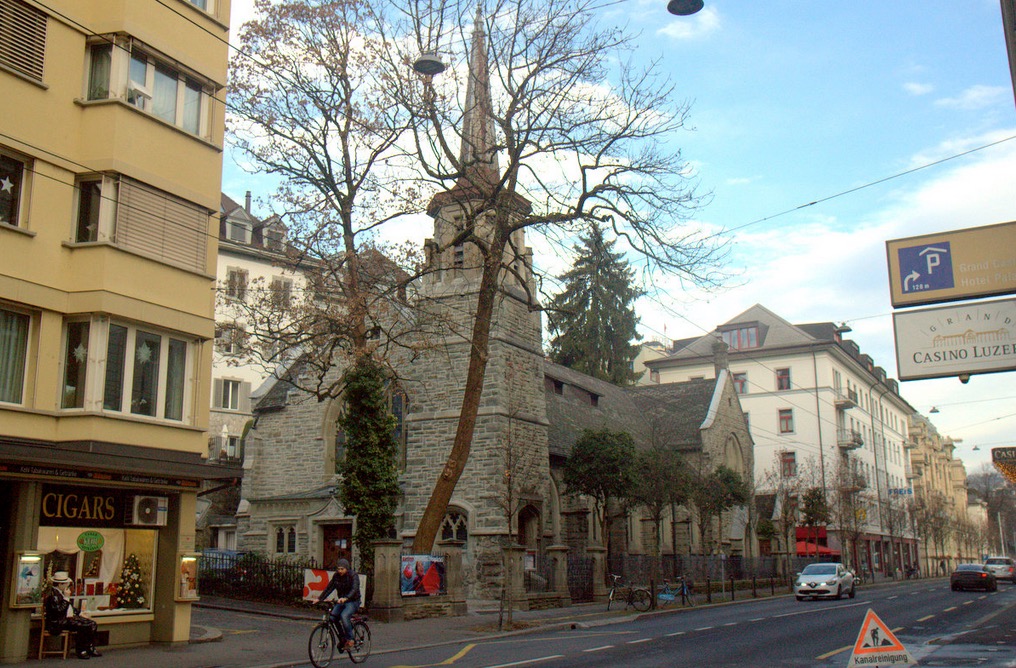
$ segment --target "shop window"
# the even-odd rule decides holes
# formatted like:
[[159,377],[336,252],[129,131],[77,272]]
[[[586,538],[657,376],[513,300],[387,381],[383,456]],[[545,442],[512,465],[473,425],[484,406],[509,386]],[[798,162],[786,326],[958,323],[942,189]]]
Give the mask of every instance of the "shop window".
[[216,85],[171,63],[162,61],[149,52],[146,46],[126,36],[101,36],[89,49],[87,93],[89,100],[120,99],[140,110],[197,136],[207,136],[209,104]]
[[24,188],[26,176],[31,171],[28,161],[0,152],[0,223],[14,227],[21,226]]
[[26,314],[0,308],[0,402],[16,404],[22,403],[28,349],[30,317]]

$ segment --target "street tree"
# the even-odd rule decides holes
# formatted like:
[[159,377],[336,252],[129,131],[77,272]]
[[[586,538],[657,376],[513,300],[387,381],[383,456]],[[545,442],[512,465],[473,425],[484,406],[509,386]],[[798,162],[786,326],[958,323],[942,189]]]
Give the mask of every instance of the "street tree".
[[818,552],[817,528],[829,524],[831,517],[831,511],[827,502],[825,490],[819,486],[813,486],[804,491],[801,503],[801,520],[803,525],[809,529],[809,535],[814,537],[816,556]]
[[388,385],[389,379],[383,366],[370,356],[359,357],[346,373],[344,397],[346,411],[338,420],[345,437],[345,456],[340,466],[341,479],[339,487],[339,497],[346,512],[356,517],[356,527],[353,539],[359,551],[362,571],[371,575],[374,569],[374,552],[373,541],[394,536],[395,513],[400,492],[396,467],[397,444],[395,434],[396,420],[390,413]]
[[631,500],[634,504],[643,507],[652,523],[654,531],[651,547],[653,558],[650,577],[652,582],[658,582],[658,569],[663,539],[663,518],[666,511],[676,512],[676,507],[685,504],[689,493],[689,473],[684,459],[674,449],[655,446],[647,450],[639,452],[636,465],[639,474],[637,484],[632,487]]
[[[603,223],[605,240],[622,239],[620,252],[637,254],[648,275],[672,275],[687,283],[708,287],[717,283],[724,247],[717,237],[685,222],[699,203],[686,162],[671,143],[688,116],[688,104],[675,98],[674,86],[653,65],[639,66],[626,59],[636,37],[615,25],[599,25],[597,13],[612,3],[583,0],[494,0],[478,3],[454,0],[399,4],[405,22],[385,39],[390,84],[412,117],[412,158],[431,182],[446,189],[431,201],[432,206],[455,202],[460,208],[455,230],[434,252],[460,248],[479,273],[469,359],[457,432],[415,534],[413,550],[430,551],[455,487],[468,462],[490,350],[491,321],[505,280],[528,291],[524,275],[534,268],[524,249],[524,231],[540,231],[550,242],[572,238],[595,221]],[[421,51],[438,52],[452,64],[440,75],[405,76]],[[536,293],[525,297],[532,309],[538,308]]]
[[[712,470],[696,470],[689,480],[688,502],[695,508],[696,523],[699,529],[700,545],[703,554],[711,553],[712,543],[719,539],[719,535],[713,535],[714,521],[722,518],[722,513],[736,506],[748,503],[750,491],[748,485],[741,475],[724,465],[720,465]],[[711,534],[714,541],[707,540]]]
[[840,461],[834,475],[832,483],[832,503],[828,506],[826,521],[830,521],[839,529],[842,546],[847,553],[846,560],[851,567],[858,569],[862,566],[859,561],[858,548],[868,522],[868,514],[870,507],[870,499],[866,491],[868,483],[861,471],[857,458],[848,457]]
[[573,446],[564,467],[563,478],[568,494],[585,495],[592,500],[596,527],[599,531],[599,538],[609,555],[610,518],[608,507],[609,501],[630,498],[636,482],[635,478],[637,453],[633,439],[629,434],[604,428],[597,430],[586,429]]
[[616,241],[605,239],[601,224],[594,221],[575,247],[575,259],[571,269],[559,277],[564,286],[561,292],[554,296],[547,308],[552,339],[550,357],[554,362],[617,385],[630,385],[639,375],[631,368],[640,348],[632,343],[642,338],[636,329],[639,319],[634,310],[634,302],[644,293],[634,285],[634,272],[621,253],[614,249]]

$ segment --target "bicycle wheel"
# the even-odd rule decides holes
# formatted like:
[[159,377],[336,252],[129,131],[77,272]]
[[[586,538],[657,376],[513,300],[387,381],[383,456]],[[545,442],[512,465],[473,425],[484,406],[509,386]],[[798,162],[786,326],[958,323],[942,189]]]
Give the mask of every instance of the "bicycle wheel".
[[352,634],[354,643],[353,648],[348,650],[350,660],[354,663],[362,663],[369,657],[371,649],[371,636],[369,627],[364,621],[355,621],[352,626]]
[[312,631],[308,643],[308,650],[310,661],[315,668],[327,668],[333,659],[337,643],[336,639],[328,623],[326,622],[320,622]]
[[631,604],[637,611],[646,612],[651,607],[652,599],[650,592],[645,589],[635,589],[632,593]]
[[685,589],[685,596],[684,600],[686,601],[689,606],[694,607],[695,605],[695,600],[692,591],[689,589]]

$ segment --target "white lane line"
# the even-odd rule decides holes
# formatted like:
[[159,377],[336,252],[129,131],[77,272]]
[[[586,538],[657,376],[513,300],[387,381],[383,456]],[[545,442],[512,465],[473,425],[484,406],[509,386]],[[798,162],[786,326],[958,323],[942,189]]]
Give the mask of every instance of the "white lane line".
[[969,605],[975,602],[973,600],[969,600],[964,602],[963,601],[963,605]]
[[564,655],[554,655],[515,662],[489,666],[486,668],[509,668],[515,666],[521,666],[534,664],[556,659],[560,658],[564,658]]
[[655,639],[653,638],[641,638],[643,639],[639,639],[628,641],[627,640],[627,644],[637,644],[647,642],[648,642]]
[[673,637],[683,635],[687,633],[684,631],[680,631],[678,632],[677,632],[666,634],[666,637]]
[[722,626],[728,627],[735,626],[737,625],[737,622],[730,622],[732,623],[727,623]]
[[888,599],[886,600],[893,600],[899,597],[896,595],[886,598]]
[[949,612],[957,609],[958,606],[952,606],[947,608],[942,612]]
[[935,617],[937,615],[931,614],[933,615],[928,615],[924,617],[920,618],[915,621],[919,622],[923,622],[931,619]]
[[923,592],[916,591],[915,592],[911,592],[910,596],[911,595],[914,596],[918,595]]
[[603,646],[582,650],[588,653],[606,650],[615,647],[612,645],[607,645]]
[[715,628],[712,626],[706,626],[708,627],[704,627],[693,629],[696,631],[702,631],[709,630]]
[[765,621],[766,618],[754,618],[747,621],[751,622],[754,622]]

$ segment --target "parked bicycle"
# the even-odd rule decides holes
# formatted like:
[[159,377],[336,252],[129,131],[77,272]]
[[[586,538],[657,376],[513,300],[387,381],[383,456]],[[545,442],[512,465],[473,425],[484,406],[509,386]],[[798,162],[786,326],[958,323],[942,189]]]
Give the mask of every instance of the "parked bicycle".
[[621,584],[621,576],[610,574],[611,581],[611,587],[608,595],[607,604],[607,610],[610,610],[611,604],[616,601],[625,603],[625,607],[631,606],[638,611],[645,612],[651,607],[652,595],[648,588],[638,586]]
[[340,625],[332,619],[327,609],[322,620],[312,630],[308,643],[310,661],[315,668],[327,668],[335,657],[336,653],[347,652],[351,661],[355,663],[362,663],[369,657],[371,648],[371,635],[366,614],[354,614],[351,620],[353,643],[352,648],[345,648],[345,634]]
[[664,579],[664,584],[659,587],[659,592],[657,595],[658,605],[663,607],[680,599],[682,605],[695,605],[691,583],[685,577],[678,577],[673,584],[668,580]]

